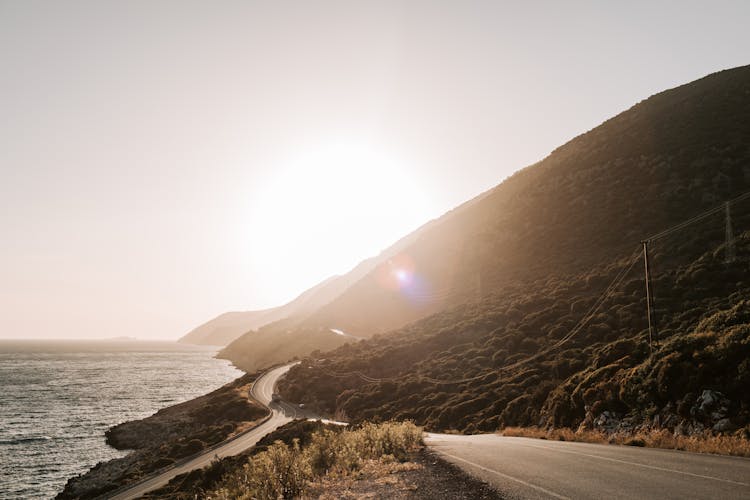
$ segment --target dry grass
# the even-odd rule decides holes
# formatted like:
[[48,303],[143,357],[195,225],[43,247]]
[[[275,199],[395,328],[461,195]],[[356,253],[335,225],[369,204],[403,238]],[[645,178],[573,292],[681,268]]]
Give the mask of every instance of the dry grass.
[[581,430],[575,431],[568,428],[550,429],[543,429],[536,427],[508,427],[499,432],[505,436],[527,437],[540,439],[635,446],[680,450],[701,453],[750,457],[750,441],[740,436],[713,435],[708,432],[700,435],[690,436],[675,435],[666,429],[635,432],[637,433],[618,433],[608,434],[598,431]]
[[[336,478],[353,479],[363,475],[385,480],[394,468],[399,469],[398,462],[404,462],[422,443],[422,429],[409,422],[387,422],[379,424],[367,423],[356,429],[340,431],[325,429],[314,433],[309,444],[302,449],[299,445],[299,440],[295,438],[291,447],[278,440],[264,451],[254,456],[240,470],[223,477],[220,485],[212,492],[207,493],[204,497],[217,500],[275,500],[279,498],[297,498],[304,495],[311,485]],[[380,475],[373,473],[379,471]]]
[[507,427],[499,433],[505,436],[522,437],[526,437],[549,440],[582,442],[593,443],[605,443],[610,442],[606,434],[596,431],[575,432],[568,428],[543,429],[536,427]]
[[395,498],[408,498],[416,487],[401,476],[403,472],[422,469],[424,467],[414,462],[401,462],[385,460],[366,460],[355,473],[342,476],[337,474],[328,474],[310,482],[302,499],[307,500],[341,500]]

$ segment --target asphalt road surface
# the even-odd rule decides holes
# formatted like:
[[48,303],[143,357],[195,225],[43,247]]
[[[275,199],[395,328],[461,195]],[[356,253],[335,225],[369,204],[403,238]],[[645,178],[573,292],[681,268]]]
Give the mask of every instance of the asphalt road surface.
[[271,402],[275,386],[279,379],[296,363],[286,365],[276,368],[262,375],[253,385],[251,392],[254,398],[271,409],[271,417],[259,426],[229,441],[224,444],[175,467],[158,474],[110,497],[117,500],[125,500],[138,498],[148,492],[166,485],[170,480],[179,475],[190,471],[208,466],[217,457],[223,457],[236,455],[255,445],[262,437],[295,418],[308,417],[295,405],[284,402]]
[[509,498],[537,499],[750,499],[750,459],[635,447],[552,441],[494,435],[475,435],[471,436],[428,434],[425,439],[428,445],[446,459],[478,478],[496,487],[500,493]]

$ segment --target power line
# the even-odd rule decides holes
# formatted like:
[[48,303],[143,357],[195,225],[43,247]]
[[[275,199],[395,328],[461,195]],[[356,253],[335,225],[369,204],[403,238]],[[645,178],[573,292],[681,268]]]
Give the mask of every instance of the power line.
[[[525,359],[476,376],[450,381],[436,379],[422,375],[416,375],[422,380],[438,384],[457,384],[475,381],[495,373],[506,371],[522,366],[562,346],[576,336],[597,313],[602,306],[613,293],[631,270],[637,261],[635,257],[644,252],[646,271],[647,293],[647,302],[649,325],[649,341],[650,347],[655,335],[655,326],[653,322],[652,301],[652,295],[648,262],[648,243],[665,237],[719,212],[723,211],[728,212],[731,205],[750,197],[750,190],[723,204],[708,210],[655,234],[641,242],[643,247],[639,246],[625,262],[630,264],[623,267],[580,320],[567,334],[552,345]],[[359,371],[349,372],[333,372],[325,369],[321,369],[324,373],[337,378],[348,378],[355,376],[367,382],[376,383],[397,379],[401,377],[391,377],[379,378],[371,377]],[[450,286],[435,294],[425,293],[424,297],[434,296],[443,298],[453,292],[454,287]],[[727,233],[732,230],[728,226]]]
[[646,294],[649,341],[649,347],[653,355],[653,345],[656,341],[658,347],[658,332],[655,314],[655,302],[653,290],[652,277],[649,255],[649,243],[668,236],[699,222],[711,216],[724,212],[725,216],[725,261],[728,263],[734,260],[734,240],[732,231],[730,206],[750,197],[750,190],[722,204],[707,210],[660,232],[642,241],[643,248]]
[[[422,380],[438,384],[459,384],[478,380],[494,373],[506,371],[519,367],[542,356],[563,345],[579,333],[588,322],[593,318],[604,303],[614,292],[625,277],[630,272],[637,261],[635,257],[641,252],[638,248],[628,259],[629,265],[622,268],[618,274],[611,282],[571,331],[554,344],[530,357],[512,364],[496,369],[492,369],[487,373],[457,380],[441,380],[419,374],[416,376]],[[375,383],[393,380],[401,377],[374,378],[366,375],[359,371],[347,372],[334,372],[321,368],[324,373],[337,378],[349,378],[356,376],[368,382]]]
[[736,255],[734,237],[732,227],[731,212],[730,205],[727,201],[725,205],[725,263],[729,264],[735,261]]
[[734,204],[745,199],[750,198],[750,191],[749,191],[741,195],[718,206],[701,213],[692,218],[677,224],[658,233],[646,239],[645,241],[655,241],[695,223],[705,218],[725,210],[725,206]]
[[643,249],[644,264],[645,276],[646,297],[647,307],[647,312],[649,339],[649,347],[652,355],[653,353],[653,341],[656,335],[656,327],[654,317],[655,304],[653,302],[653,286],[651,280],[651,276],[649,259],[648,240],[642,241]]

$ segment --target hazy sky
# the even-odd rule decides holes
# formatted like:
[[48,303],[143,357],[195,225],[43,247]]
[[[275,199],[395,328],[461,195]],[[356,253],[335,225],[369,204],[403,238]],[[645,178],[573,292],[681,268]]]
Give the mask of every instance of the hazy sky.
[[248,1],[0,1],[0,337],[108,337],[175,338],[220,312],[278,305],[332,274],[342,273],[423,223],[500,182],[514,171],[540,159],[557,146],[654,93],[723,69],[750,63],[750,2],[654,2],[350,1],[252,2]]

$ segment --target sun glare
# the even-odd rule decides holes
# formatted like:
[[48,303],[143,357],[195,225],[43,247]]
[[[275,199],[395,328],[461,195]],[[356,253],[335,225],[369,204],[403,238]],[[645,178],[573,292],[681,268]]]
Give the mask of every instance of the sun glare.
[[411,175],[409,166],[390,155],[369,145],[355,142],[337,142],[299,153],[273,175],[259,190],[253,204],[251,229],[258,259],[251,264],[266,276],[268,282],[261,285],[270,289],[272,294],[278,297],[290,298],[312,284],[332,274],[345,272],[362,260],[377,253],[428,220],[430,214],[423,186]]

